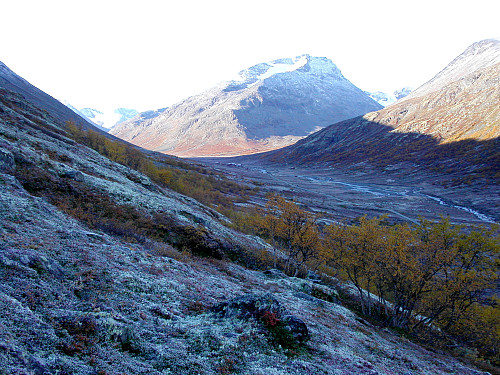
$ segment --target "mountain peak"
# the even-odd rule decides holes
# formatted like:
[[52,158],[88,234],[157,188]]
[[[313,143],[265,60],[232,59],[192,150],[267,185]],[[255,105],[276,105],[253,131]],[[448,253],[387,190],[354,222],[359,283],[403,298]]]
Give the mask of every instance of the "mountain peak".
[[239,72],[239,78],[233,82],[243,82],[250,85],[282,73],[290,73],[294,72],[301,73],[310,73],[323,76],[327,75],[338,80],[345,80],[337,66],[329,59],[325,57],[317,57],[306,54],[298,56],[278,59],[264,63],[260,63],[249,68]]
[[146,148],[179,156],[231,156],[266,151],[290,144],[325,126],[379,109],[380,105],[342,76],[341,72],[330,59],[303,54],[298,56],[279,59],[258,64],[241,71],[238,78],[231,81],[223,82],[218,86],[183,101],[171,107],[159,116],[155,113],[145,115],[112,128],[112,134]]
[[464,55],[473,54],[477,54],[482,53],[488,50],[493,47],[499,47],[500,45],[500,39],[496,38],[489,38],[491,39],[487,39],[476,42],[469,46],[458,58],[462,57]]

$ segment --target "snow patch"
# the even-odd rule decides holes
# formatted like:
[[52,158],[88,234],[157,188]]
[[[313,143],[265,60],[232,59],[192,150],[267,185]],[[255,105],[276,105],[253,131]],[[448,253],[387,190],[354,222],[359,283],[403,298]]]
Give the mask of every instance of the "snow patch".
[[59,100],[64,104],[82,117],[86,118],[99,127],[105,130],[109,130],[114,126],[120,123],[132,118],[139,113],[133,109],[122,108],[114,109],[108,109],[103,111],[92,108],[86,108],[78,109],[71,105],[68,101],[64,100]]
[[[272,75],[294,71],[302,67],[307,64],[309,59],[307,55],[299,56],[292,60],[292,64],[284,63],[277,63],[273,62],[269,63],[270,67],[267,71],[263,73],[256,77],[259,80],[263,80],[272,76]],[[283,60],[278,60],[281,61]]]

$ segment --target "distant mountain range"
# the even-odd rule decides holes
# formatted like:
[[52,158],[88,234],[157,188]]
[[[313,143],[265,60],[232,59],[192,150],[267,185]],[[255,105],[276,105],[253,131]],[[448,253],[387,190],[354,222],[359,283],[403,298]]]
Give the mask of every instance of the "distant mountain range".
[[413,90],[409,87],[404,87],[403,89],[397,90],[392,93],[387,93],[379,91],[375,92],[370,92],[366,91],[364,92],[374,100],[384,107],[392,104],[398,100],[404,98]]
[[128,120],[138,115],[138,111],[134,109],[122,108],[118,108],[111,111],[103,111],[91,108],[86,108],[78,109],[73,106],[68,102],[64,100],[64,104],[78,114],[86,118],[103,130],[108,131],[114,126],[118,124]]
[[379,104],[345,78],[335,64],[327,58],[304,55],[293,58],[286,58],[256,65],[240,72],[238,79],[223,83],[198,95],[193,96],[167,109],[140,115],[113,128],[110,133],[145,148],[179,156],[222,156],[246,154],[270,150],[288,145],[328,125],[381,108]]
[[400,101],[381,110],[332,125],[288,147],[269,154],[266,158],[281,162],[305,164],[312,163],[355,165],[357,169],[362,165],[376,165],[393,170],[400,168],[405,173],[424,167],[437,171],[456,174],[456,179],[471,178],[499,182],[498,167],[500,163],[500,40],[485,40],[472,45],[433,78]]
[[77,123],[82,124],[86,127],[91,124],[104,131],[108,131],[113,125],[127,120],[139,114],[136,110],[123,108],[119,108],[110,113],[88,108],[84,108],[79,110],[66,101],[59,101],[34,86],[7,67],[4,63],[0,62],[0,87],[20,94],[41,108],[49,112],[60,121],[73,121]]

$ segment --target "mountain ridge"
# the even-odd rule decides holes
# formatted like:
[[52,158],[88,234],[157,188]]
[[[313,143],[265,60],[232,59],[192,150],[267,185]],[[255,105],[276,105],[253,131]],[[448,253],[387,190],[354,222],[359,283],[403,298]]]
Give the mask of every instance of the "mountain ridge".
[[[442,71],[451,71],[451,78],[438,73],[439,80],[430,80],[429,86],[423,85],[419,90],[428,94],[411,94],[399,101],[381,110],[332,125],[288,147],[263,156],[272,160],[302,163],[337,163],[351,165],[362,163],[375,164],[383,168],[403,162],[409,163],[408,172],[416,169],[429,168],[441,171],[443,176],[452,173],[458,181],[470,179],[486,181],[495,184],[499,183],[497,169],[500,162],[499,155],[497,151],[500,138],[500,109],[498,105],[500,97],[500,63],[484,67],[465,74],[463,66],[459,64],[466,55],[466,66],[482,66],[484,53],[489,53],[480,48],[481,54],[477,55],[480,61],[476,64],[468,52],[492,43],[479,42],[470,47],[461,55],[450,63],[450,68]],[[458,70],[461,78],[453,80]],[[436,90],[436,82],[440,82],[441,86]],[[498,47],[493,45],[495,55]]]
[[471,72],[492,66],[500,62],[500,39],[486,39],[472,44],[431,79],[408,95],[406,99],[409,99],[427,94],[437,90],[445,85],[458,80]]
[[16,92],[20,94],[40,107],[50,112],[52,116],[55,116],[62,121],[73,121],[84,127],[93,126],[93,123],[83,116],[74,112],[63,104],[46,93],[34,86],[26,80],[15,73],[3,63],[0,60],[0,88],[4,88]]
[[328,59],[302,55],[294,58],[281,59],[255,65],[240,72],[237,80],[224,82],[200,94],[193,96],[175,104],[154,118],[142,121],[139,116],[115,127],[110,133],[146,148],[180,156],[226,156],[250,153],[277,148],[291,143],[339,119],[345,119],[382,107],[358,88],[351,84],[341,73],[337,66]]

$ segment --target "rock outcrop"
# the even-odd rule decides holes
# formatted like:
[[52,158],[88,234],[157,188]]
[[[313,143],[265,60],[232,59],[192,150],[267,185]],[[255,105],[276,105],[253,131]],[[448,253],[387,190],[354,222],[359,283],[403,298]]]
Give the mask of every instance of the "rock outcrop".
[[279,302],[272,294],[268,293],[263,295],[246,295],[232,299],[217,305],[212,310],[226,318],[255,319],[261,322],[271,334],[280,335],[279,340],[284,341],[280,344],[293,346],[309,340],[309,331],[305,323],[300,319],[290,314]]

